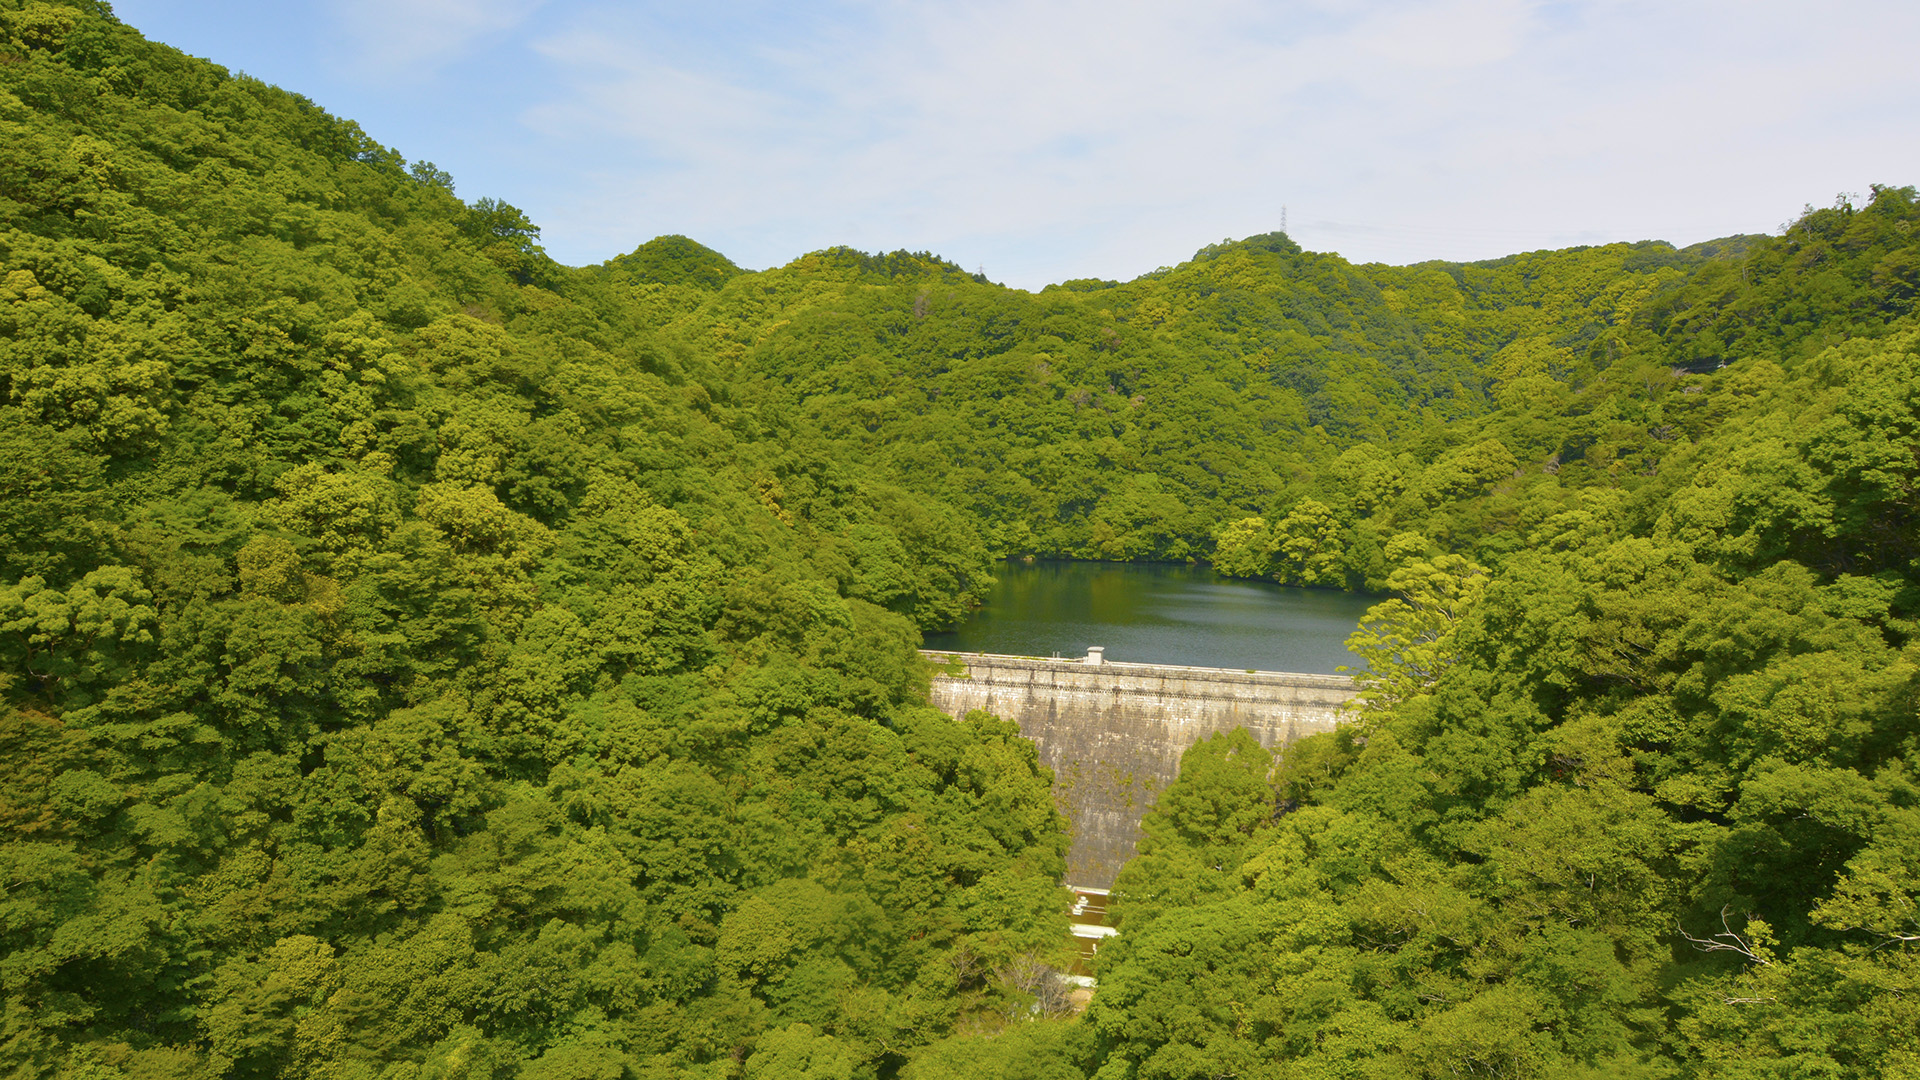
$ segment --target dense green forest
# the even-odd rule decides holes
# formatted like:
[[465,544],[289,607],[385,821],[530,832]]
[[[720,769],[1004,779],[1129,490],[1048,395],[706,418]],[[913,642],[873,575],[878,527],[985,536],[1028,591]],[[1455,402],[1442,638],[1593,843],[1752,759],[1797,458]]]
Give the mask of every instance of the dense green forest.
[[[1011,291],[926,253],[825,250],[755,273],[684,237],[661,237],[596,268],[556,265],[528,217],[291,94],[145,40],[97,1],[0,0],[0,1068],[17,1077],[720,1078],[1904,1077],[1920,1069],[1920,736],[1913,637],[1920,614],[1920,241],[1915,190],[1889,186],[1802,213],[1778,235],[1541,251],[1480,264],[1355,265],[1274,234],[1221,243],[1146,277]],[[1065,947],[1064,828],[1031,745],[992,717],[953,722],[927,707],[918,633],[966,616],[1004,555],[1208,560],[1225,573],[1394,593],[1356,635],[1367,693],[1346,727],[1271,755],[1242,735],[1199,744],[1154,809],[1114,900],[1120,927],[1084,1017],[1056,1014]]]

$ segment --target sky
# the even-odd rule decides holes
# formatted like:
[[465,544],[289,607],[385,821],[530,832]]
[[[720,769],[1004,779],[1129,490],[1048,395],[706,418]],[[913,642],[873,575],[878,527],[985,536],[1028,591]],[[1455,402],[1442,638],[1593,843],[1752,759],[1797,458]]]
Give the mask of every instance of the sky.
[[661,234],[685,234],[756,270],[839,244],[870,251],[927,250],[1020,289],[1086,276],[1128,280],[1220,241],[1281,230],[1307,248],[1366,262],[1466,261],[1543,248],[1660,238],[1681,245],[1732,234],[1775,232],[1804,208],[1885,185],[1920,184],[1920,5],[1908,0],[1198,0],[969,0],[965,3],[530,0],[114,0],[115,14],[150,37],[306,96],[406,156],[450,171],[462,198],[497,197],[541,225],[547,253],[570,266],[601,262]]

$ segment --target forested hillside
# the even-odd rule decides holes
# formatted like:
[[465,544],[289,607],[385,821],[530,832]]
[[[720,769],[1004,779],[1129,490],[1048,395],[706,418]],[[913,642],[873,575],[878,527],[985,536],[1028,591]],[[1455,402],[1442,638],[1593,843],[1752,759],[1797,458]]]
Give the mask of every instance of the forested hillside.
[[1256,744],[1222,740],[1194,748],[1148,824],[1149,847],[1119,882],[1121,938],[1107,954],[1082,1061],[1099,1075],[1909,1077],[1920,1063],[1920,722],[1916,721],[1914,510],[1920,335],[1911,330],[1812,352],[1740,357],[1713,379],[1730,413],[1720,429],[1670,457],[1660,487],[1547,527],[1488,575],[1462,561],[1413,562],[1399,623],[1433,639],[1378,648],[1376,703],[1343,732],[1290,747],[1276,766]]
[[[1221,243],[1142,279],[1011,291],[929,254],[825,250],[755,273],[685,237],[661,237],[597,268],[554,264],[526,216],[289,93],[146,41],[97,1],[0,0],[0,1068],[20,1077],[1007,1077],[1905,1076],[1920,1072],[1920,723],[1916,719],[1920,456],[1920,210],[1909,187],[1805,211],[1779,235],[1534,252],[1482,264],[1355,265],[1274,234]],[[950,721],[927,708],[918,634],[972,611],[1002,555],[1208,560],[1225,573],[1395,593],[1360,632],[1367,703],[1345,730],[1270,755],[1241,736],[1200,745],[1157,805],[1114,902],[1122,925],[1085,1018],[1054,1017],[1065,947],[1064,829],[1031,746],[999,720]]]
[[963,516],[840,458],[800,420],[742,400],[708,358],[652,336],[598,276],[553,265],[523,214],[494,199],[462,204],[441,171],[402,159],[303,99],[146,42],[94,5],[0,3],[0,666],[0,824],[0,1069],[13,1076],[655,1076],[773,1074],[793,1060],[872,1074],[949,1031],[1021,1010],[1064,943],[1063,832],[1032,750],[1007,723],[953,723],[926,707],[916,625],[962,611],[986,579],[985,551]]
[[931,256],[825,251],[765,273],[729,277],[707,294],[686,284],[612,270],[671,336],[740,378],[743,396],[807,419],[848,459],[866,461],[968,512],[996,553],[1111,559],[1208,558],[1224,571],[1311,585],[1384,588],[1392,568],[1385,547],[1400,532],[1487,560],[1524,547],[1541,523],[1636,489],[1675,453],[1726,417],[1713,373],[1739,355],[1773,359],[1851,336],[1879,334],[1910,309],[1920,276],[1910,191],[1876,188],[1870,205],[1807,212],[1783,238],[1746,237],[1680,250],[1658,242],[1534,253],[1482,264],[1356,267],[1333,255],[1306,253],[1281,234],[1207,247],[1190,262],[1128,283],[1074,281],[1031,295],[989,285]]

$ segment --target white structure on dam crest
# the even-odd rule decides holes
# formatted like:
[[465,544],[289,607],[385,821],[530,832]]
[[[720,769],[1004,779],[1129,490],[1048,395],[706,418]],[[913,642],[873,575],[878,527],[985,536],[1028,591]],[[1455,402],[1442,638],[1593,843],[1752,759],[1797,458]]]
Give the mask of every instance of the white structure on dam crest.
[[1335,728],[1341,706],[1357,694],[1353,680],[1340,676],[1123,663],[1105,660],[1097,647],[1082,661],[926,650],[925,655],[948,670],[935,670],[930,703],[953,717],[978,709],[1015,722],[1037,745],[1041,762],[1053,769],[1056,798],[1073,831],[1066,878],[1068,885],[1106,890],[1140,836],[1139,822],[1159,792],[1177,775],[1182,754],[1192,744],[1213,734],[1244,726],[1267,749],[1277,749],[1298,738]]

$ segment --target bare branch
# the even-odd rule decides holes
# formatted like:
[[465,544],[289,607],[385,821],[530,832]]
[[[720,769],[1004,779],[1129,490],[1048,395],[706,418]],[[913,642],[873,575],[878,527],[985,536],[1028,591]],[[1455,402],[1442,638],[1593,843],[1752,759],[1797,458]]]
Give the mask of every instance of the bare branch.
[[1893,945],[1899,945],[1903,946],[1914,943],[1920,942],[1920,934],[1910,934],[1892,933],[1884,931],[1873,931],[1881,934],[1885,939],[1873,947],[1873,951]]
[[1723,907],[1721,913],[1723,932],[1704,938],[1695,937],[1679,927],[1679,934],[1699,951],[1706,952],[1725,951],[1734,953],[1753,963],[1771,967],[1772,961],[1756,952],[1750,942],[1731,929],[1728,919],[1729,905]]

